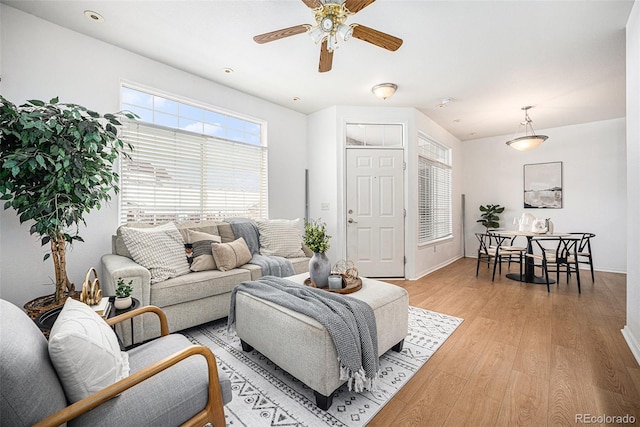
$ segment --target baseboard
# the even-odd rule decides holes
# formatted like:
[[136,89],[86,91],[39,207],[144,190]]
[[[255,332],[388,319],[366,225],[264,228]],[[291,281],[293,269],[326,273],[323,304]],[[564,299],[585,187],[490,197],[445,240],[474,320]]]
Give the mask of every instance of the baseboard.
[[463,255],[459,255],[459,256],[453,258],[445,261],[441,263],[440,264],[418,274],[419,275],[415,278],[411,278],[407,280],[418,280],[423,277],[448,265],[464,257]]
[[625,326],[621,331],[631,351],[640,366],[640,341],[633,334],[630,329],[628,325]]

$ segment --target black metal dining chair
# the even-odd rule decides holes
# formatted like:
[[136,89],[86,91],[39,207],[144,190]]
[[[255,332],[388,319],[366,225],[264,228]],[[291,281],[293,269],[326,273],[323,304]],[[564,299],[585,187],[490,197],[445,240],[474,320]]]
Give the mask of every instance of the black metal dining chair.
[[593,260],[590,239],[596,236],[594,233],[569,233],[572,235],[579,236],[581,237],[576,249],[576,259],[578,264],[588,264],[591,272],[592,282],[595,282],[594,275]]
[[489,233],[474,233],[479,242],[479,246],[478,250],[476,276],[478,276],[480,263],[482,262],[487,263],[488,268],[493,265],[492,280],[494,282],[496,270],[499,264],[499,272],[501,272],[503,262],[508,262],[508,268],[512,262],[518,262],[520,270],[520,275],[522,275],[523,257],[524,247],[522,250],[514,249],[506,249],[501,246],[507,241],[512,242],[512,238]]
[[566,278],[567,284],[572,273],[575,273],[579,294],[581,290],[580,278],[576,254],[579,239],[569,237],[565,238],[559,236],[557,237],[538,237],[533,239],[539,249],[539,253],[526,254],[534,259],[534,266],[542,268],[549,292],[549,273],[556,273],[556,282],[559,283],[560,273],[566,274]]

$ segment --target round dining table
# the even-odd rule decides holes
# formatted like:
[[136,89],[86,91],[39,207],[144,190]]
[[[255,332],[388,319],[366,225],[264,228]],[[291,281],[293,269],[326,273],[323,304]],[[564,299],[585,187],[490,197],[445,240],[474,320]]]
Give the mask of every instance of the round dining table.
[[[491,230],[491,233],[503,236],[523,236],[527,238],[526,254],[533,254],[532,240],[534,237],[547,239],[570,238],[574,236],[569,233],[562,233],[558,232],[554,233],[543,233],[528,231]],[[548,284],[544,277],[535,275],[535,267],[533,258],[527,256],[525,261],[524,272],[523,274],[517,273],[509,273],[505,276],[510,279],[522,282],[540,284]],[[555,280],[549,278],[549,284],[554,284]]]

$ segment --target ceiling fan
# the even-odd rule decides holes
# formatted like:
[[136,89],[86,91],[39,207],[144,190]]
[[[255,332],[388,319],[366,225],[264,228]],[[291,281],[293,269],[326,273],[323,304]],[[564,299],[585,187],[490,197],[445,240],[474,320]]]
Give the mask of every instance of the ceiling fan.
[[302,2],[314,12],[316,25],[303,24],[254,36],[254,41],[260,44],[307,32],[314,42],[321,44],[318,72],[325,72],[330,71],[332,67],[333,52],[339,47],[340,39],[344,42],[353,37],[367,42],[391,51],[396,51],[403,43],[402,39],[359,24],[348,25],[345,23],[348,17],[358,12],[373,3],[376,0],[302,0]]

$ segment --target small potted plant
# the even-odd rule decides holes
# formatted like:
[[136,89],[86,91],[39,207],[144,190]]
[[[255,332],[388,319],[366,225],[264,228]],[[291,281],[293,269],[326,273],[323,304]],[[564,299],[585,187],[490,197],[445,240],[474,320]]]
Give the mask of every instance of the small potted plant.
[[323,288],[328,287],[328,280],[331,270],[331,265],[325,252],[330,248],[329,239],[332,237],[326,233],[326,225],[318,220],[314,220],[305,223],[304,235],[303,239],[304,243],[314,254],[309,263],[309,268],[310,278],[316,287]]
[[129,308],[132,304],[131,294],[132,292],[132,286],[133,280],[131,280],[127,283],[120,277],[117,281],[117,286],[115,291],[116,297],[114,303],[114,307],[120,310]]

